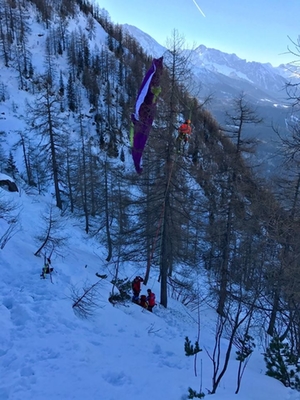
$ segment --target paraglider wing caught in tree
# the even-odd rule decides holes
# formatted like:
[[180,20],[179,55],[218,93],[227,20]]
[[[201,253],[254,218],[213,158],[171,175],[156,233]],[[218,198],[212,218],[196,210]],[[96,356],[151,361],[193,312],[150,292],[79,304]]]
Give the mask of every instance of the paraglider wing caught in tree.
[[163,66],[163,56],[157,59],[153,59],[151,67],[147,72],[144,78],[138,93],[135,106],[135,111],[131,116],[132,126],[132,155],[136,172],[141,174],[142,170],[140,165],[142,154],[148,138],[151,129],[155,114],[157,100],[161,90],[160,85],[160,78]]

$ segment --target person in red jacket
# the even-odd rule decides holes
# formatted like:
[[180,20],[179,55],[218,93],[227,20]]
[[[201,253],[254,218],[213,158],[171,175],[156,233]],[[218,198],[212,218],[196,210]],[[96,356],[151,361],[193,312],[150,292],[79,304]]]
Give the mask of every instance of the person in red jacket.
[[179,130],[179,139],[184,141],[186,143],[192,132],[191,123],[192,122],[188,119],[179,127],[178,132]]
[[180,151],[181,144],[183,141],[183,147],[188,142],[188,138],[189,138],[192,132],[191,126],[191,122],[188,118],[179,128],[178,130],[179,134],[176,140],[177,142],[177,149],[179,153]]
[[147,297],[148,307],[148,311],[152,312],[153,307],[156,305],[155,298],[155,294],[149,289],[147,289],[148,296]]
[[141,282],[143,282],[144,281],[142,277],[138,276],[136,276],[132,283],[133,299],[138,299],[141,289]]

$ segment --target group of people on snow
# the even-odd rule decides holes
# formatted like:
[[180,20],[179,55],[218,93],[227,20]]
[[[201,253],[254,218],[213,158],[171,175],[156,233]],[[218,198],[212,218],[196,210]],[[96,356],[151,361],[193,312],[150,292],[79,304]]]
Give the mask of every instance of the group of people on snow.
[[143,295],[140,295],[141,289],[141,283],[144,281],[142,277],[138,276],[136,276],[132,283],[132,288],[133,294],[132,301],[137,304],[151,312],[152,312],[153,308],[156,304],[155,298],[155,294],[150,290],[152,289],[147,289],[147,295],[141,294]]

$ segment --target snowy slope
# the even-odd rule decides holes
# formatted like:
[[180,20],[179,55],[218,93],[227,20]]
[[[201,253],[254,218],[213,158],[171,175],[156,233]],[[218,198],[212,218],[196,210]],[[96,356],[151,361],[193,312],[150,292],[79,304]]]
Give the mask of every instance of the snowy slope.
[[[185,356],[183,348],[186,335],[194,342],[197,338],[197,316],[179,303],[170,298],[168,310],[157,305],[153,314],[130,302],[122,306],[113,306],[108,301],[114,268],[105,262],[105,249],[82,233],[78,222],[67,218],[62,234],[70,236],[61,257],[56,256],[51,259],[54,270],[53,281],[40,279],[43,258],[33,256],[38,247],[35,237],[40,228],[41,222],[40,214],[51,200],[50,196],[27,195],[22,189],[19,193],[10,193],[0,189],[1,199],[5,198],[21,206],[21,229],[0,252],[0,399],[5,400],[139,400],[148,396],[159,400],[186,400],[188,386],[199,392],[200,380],[205,394],[211,387],[212,364],[207,354],[213,349],[216,313],[203,301],[200,316],[200,346],[204,350],[198,356],[198,377],[194,376],[192,359]],[[231,400],[235,398],[242,400],[295,400],[300,398],[300,394],[284,387],[281,383],[264,375],[264,364],[261,353],[263,349],[257,348],[246,370],[240,393],[234,396],[237,365],[233,353],[228,370],[214,399]],[[72,287],[80,287],[97,282],[96,272],[105,273],[109,276],[99,287],[99,307],[93,316],[87,319],[81,319],[73,313],[71,295]],[[120,277],[132,277],[138,273],[143,274],[143,268],[127,264],[121,267]],[[155,269],[153,269],[148,287],[158,294]],[[4,225],[0,225],[2,235]]]
[[125,24],[123,24],[124,31],[128,33],[133,37],[136,38],[141,47],[143,48],[146,53],[157,58],[162,57],[166,50],[166,48],[161,45],[151,37],[151,36],[144,32],[140,30],[136,27],[131,25]]

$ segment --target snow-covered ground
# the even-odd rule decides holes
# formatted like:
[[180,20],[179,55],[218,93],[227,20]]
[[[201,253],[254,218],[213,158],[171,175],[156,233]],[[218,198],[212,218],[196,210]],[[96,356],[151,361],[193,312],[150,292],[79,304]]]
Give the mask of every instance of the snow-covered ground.
[[[212,365],[207,353],[213,349],[216,313],[207,305],[202,303],[200,318],[200,346],[203,350],[198,356],[197,364],[198,378],[194,374],[193,358],[184,356],[184,340],[187,335],[193,344],[197,338],[197,315],[193,315],[182,304],[170,299],[168,310],[158,306],[154,308],[153,314],[130,302],[125,305],[114,306],[107,301],[112,287],[110,283],[114,267],[105,263],[106,251],[98,243],[88,240],[76,220],[66,219],[63,234],[69,236],[68,243],[61,256],[52,256],[53,281],[39,279],[44,258],[33,256],[38,247],[35,237],[42,227],[41,216],[51,200],[49,196],[27,195],[23,189],[18,193],[11,193],[0,188],[0,197],[22,207],[20,217],[21,229],[0,252],[0,400],[137,400],[148,398],[159,400],[187,400],[188,386],[198,392],[201,384],[203,392],[207,394],[211,387]],[[237,363],[233,352],[227,372],[216,394],[211,396],[216,400],[293,400],[300,399],[300,394],[285,387],[278,381],[265,375],[265,367],[260,348],[256,348],[245,372],[240,393],[235,396]],[[108,278],[99,285],[99,307],[91,318],[81,319],[73,312],[71,294],[74,287],[80,289],[85,285],[97,282],[96,272],[108,274]],[[132,278],[135,274],[143,274],[143,268],[131,265],[121,267],[120,276]],[[156,274],[153,270],[149,284],[141,289],[144,294],[149,286],[155,293],[159,293]],[[5,228],[5,222],[0,219],[0,235]]]

